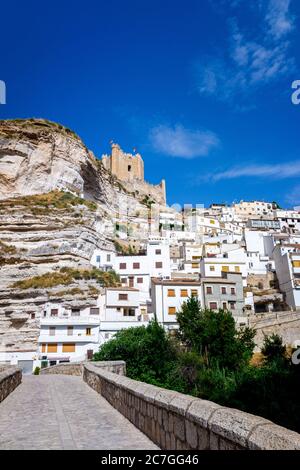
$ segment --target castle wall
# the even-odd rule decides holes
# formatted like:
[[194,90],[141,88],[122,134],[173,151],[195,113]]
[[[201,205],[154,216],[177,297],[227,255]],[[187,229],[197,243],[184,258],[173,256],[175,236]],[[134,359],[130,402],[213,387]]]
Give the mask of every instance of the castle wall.
[[165,180],[162,180],[157,186],[144,181],[144,163],[140,154],[133,155],[128,153],[123,152],[118,144],[112,144],[112,152],[111,156],[105,155],[102,156],[102,162],[104,167],[108,170],[122,182],[124,187],[130,192],[137,192],[141,194],[141,197],[148,196],[156,202],[165,205],[166,203],[166,193]]
[[156,202],[165,206],[166,202],[166,198],[165,181],[163,180],[157,185],[153,185],[145,181],[137,180],[139,179],[135,179],[131,181],[124,182],[123,185],[129,192],[138,192],[143,199],[143,196],[148,196]]

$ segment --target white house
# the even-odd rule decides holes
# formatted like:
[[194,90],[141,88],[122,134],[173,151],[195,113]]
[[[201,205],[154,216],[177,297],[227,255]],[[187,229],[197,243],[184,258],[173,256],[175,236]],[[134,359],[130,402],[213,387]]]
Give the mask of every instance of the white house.
[[201,285],[200,281],[188,279],[165,280],[156,278],[152,278],[151,287],[152,305],[154,314],[158,322],[170,330],[178,327],[176,317],[176,313],[181,307],[184,301],[185,301],[192,296],[196,296],[201,302]]
[[284,299],[291,309],[296,309],[300,308],[300,244],[283,244],[281,245],[276,245],[273,252],[273,256],[280,290],[284,293]]
[[237,244],[229,245],[224,244],[220,246],[220,252],[217,254],[211,254],[202,258],[200,262],[200,272],[202,277],[221,277],[223,273],[233,272],[234,273],[242,273],[243,285],[246,286],[247,284],[247,268],[246,259],[247,259],[245,250]]
[[98,350],[100,339],[99,333],[100,321],[100,313],[104,308],[101,295],[93,306],[76,307],[49,302],[45,306],[40,319],[40,334],[38,339],[39,349],[39,359],[47,361],[51,365],[62,362],[69,362],[81,360],[91,357],[94,352]]
[[123,329],[136,326],[147,325],[152,316],[153,315],[147,313],[147,305],[141,298],[141,294],[138,289],[127,287],[117,287],[115,288],[106,288],[104,296],[104,306],[100,316],[100,344],[110,339],[119,331]]
[[288,233],[295,233],[300,231],[300,213],[299,211],[285,210],[276,210],[275,212],[275,216],[278,220],[280,225],[281,230]]

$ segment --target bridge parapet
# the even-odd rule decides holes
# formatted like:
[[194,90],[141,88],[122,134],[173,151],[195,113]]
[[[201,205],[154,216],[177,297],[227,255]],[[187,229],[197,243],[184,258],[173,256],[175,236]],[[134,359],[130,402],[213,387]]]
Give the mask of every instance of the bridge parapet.
[[300,435],[294,432],[277,425],[266,419],[246,413],[242,411],[221,406],[215,403],[179,393],[130,379],[95,366],[92,362],[83,366],[83,379],[92,388],[100,394],[114,407],[163,450],[205,449],[218,450],[258,449],[267,450],[275,450],[300,449]]
[[[60,374],[78,376],[83,376],[83,369],[85,365],[91,362],[70,362],[68,363],[63,363],[41,369],[40,374]],[[125,361],[96,361],[92,363],[95,367],[109,371],[115,373],[115,374],[126,375],[126,365]]]
[[22,369],[12,366],[0,366],[0,403],[20,384],[22,380]]

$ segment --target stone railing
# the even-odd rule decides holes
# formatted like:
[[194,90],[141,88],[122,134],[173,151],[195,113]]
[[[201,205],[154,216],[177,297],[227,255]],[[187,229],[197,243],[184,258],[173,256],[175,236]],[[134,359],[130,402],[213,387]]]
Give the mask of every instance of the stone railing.
[[9,367],[0,367],[0,402],[1,402],[20,384],[22,380],[22,373],[21,369],[11,366],[7,366]]
[[[42,368],[40,372],[42,374],[60,374],[78,376],[82,376],[83,372],[83,367],[90,362],[71,362],[69,363],[65,363],[59,364],[45,368]],[[116,374],[122,375],[126,375],[126,365],[124,361],[97,361],[92,363],[95,367],[107,370]]]
[[241,449],[260,450],[275,450],[300,449],[300,435],[273,423],[263,418],[234,409],[223,407],[215,403],[129,379],[123,375],[118,375],[95,363],[84,363],[83,370],[83,379],[92,388],[101,395],[114,407],[163,450],[189,449],[234,450]]

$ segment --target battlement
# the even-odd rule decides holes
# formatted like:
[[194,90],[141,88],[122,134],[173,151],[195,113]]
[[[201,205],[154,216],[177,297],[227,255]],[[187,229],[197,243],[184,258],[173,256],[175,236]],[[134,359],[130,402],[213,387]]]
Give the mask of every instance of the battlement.
[[132,153],[125,153],[117,143],[111,143],[111,155],[103,155],[102,160],[104,167],[112,172],[119,180],[127,182],[136,179],[143,181],[144,179],[144,163],[142,158],[139,153],[130,154]]
[[111,142],[111,155],[106,154],[102,155],[102,162],[104,167],[120,180],[125,183],[127,188],[130,190],[137,190],[143,194],[147,195],[163,205],[166,201],[165,181],[163,179],[158,185],[151,185],[144,180],[144,163],[140,153],[125,153],[117,143]]

